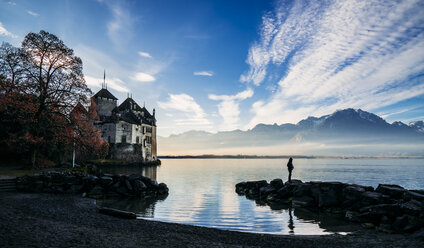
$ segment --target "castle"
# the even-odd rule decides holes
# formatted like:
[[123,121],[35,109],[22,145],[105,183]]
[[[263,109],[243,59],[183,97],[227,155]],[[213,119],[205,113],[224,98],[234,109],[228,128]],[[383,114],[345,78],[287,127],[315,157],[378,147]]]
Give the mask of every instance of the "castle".
[[155,108],[151,115],[145,107],[141,107],[128,95],[127,99],[118,106],[116,97],[104,87],[93,96],[93,100],[97,107],[97,113],[100,119],[93,124],[101,130],[102,138],[109,143],[109,158],[124,160],[131,162],[148,162],[157,160],[156,124],[155,113]]

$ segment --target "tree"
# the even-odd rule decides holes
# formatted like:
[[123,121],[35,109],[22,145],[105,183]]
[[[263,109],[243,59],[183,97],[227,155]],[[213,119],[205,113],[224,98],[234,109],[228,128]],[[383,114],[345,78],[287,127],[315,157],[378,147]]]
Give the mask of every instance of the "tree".
[[22,55],[22,49],[14,47],[10,43],[3,42],[0,48],[0,74],[2,77],[0,88],[0,93],[4,94],[12,91],[23,90],[23,80],[25,76],[24,72]]
[[[100,154],[106,149],[103,144],[98,132],[88,120],[72,117],[71,113],[75,106],[80,103],[88,105],[89,97],[92,93],[86,84],[83,76],[81,59],[74,55],[73,49],[69,48],[56,36],[42,30],[38,33],[30,33],[25,36],[21,48],[15,48],[9,44],[3,43],[0,50],[0,115],[0,137],[4,137],[3,144],[7,141],[12,150],[18,151],[18,140],[22,141],[26,149],[30,151],[33,165],[35,165],[37,156],[42,155],[50,158],[57,157],[69,150],[71,145],[75,139],[75,126],[81,130],[78,137],[85,146],[89,146],[91,142],[98,143],[96,147],[87,148],[86,150],[92,149],[95,153]],[[28,115],[28,120],[13,117]],[[72,128],[72,135],[68,134]]]

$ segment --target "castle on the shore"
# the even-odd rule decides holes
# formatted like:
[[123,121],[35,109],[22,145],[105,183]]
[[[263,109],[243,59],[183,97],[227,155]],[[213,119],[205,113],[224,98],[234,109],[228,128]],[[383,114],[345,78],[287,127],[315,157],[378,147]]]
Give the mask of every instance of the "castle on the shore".
[[109,158],[124,160],[131,162],[148,162],[157,160],[156,124],[155,113],[155,108],[151,115],[145,107],[140,107],[130,96],[118,106],[116,97],[110,93],[105,86],[92,97],[94,102],[97,106],[97,113],[100,119],[94,123],[100,130],[102,134],[102,138],[109,143]]

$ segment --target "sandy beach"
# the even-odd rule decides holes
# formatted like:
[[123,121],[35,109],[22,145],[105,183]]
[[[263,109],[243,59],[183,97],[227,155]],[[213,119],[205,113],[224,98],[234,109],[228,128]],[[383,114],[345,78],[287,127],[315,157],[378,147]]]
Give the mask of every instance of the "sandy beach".
[[126,220],[99,214],[94,200],[73,195],[33,194],[23,193],[1,193],[0,198],[0,247],[386,247],[423,247],[424,242],[407,235],[379,233],[373,230],[363,230],[346,236],[336,235],[314,236],[290,236],[257,234],[237,232],[185,225],[144,220]]

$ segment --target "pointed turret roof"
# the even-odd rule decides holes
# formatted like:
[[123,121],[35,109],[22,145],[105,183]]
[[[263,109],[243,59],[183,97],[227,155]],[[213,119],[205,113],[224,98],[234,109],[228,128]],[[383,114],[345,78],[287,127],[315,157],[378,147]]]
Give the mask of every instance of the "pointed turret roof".
[[115,100],[118,100],[115,96],[106,89],[104,88],[103,88],[95,94],[94,97],[95,98],[101,97]]

